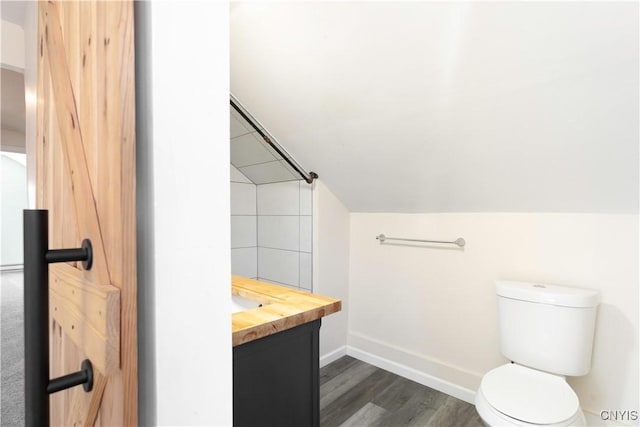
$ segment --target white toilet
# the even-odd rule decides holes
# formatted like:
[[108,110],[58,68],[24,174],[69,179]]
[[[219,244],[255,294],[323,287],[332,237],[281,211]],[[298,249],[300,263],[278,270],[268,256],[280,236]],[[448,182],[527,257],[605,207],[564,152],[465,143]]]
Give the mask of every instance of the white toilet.
[[512,362],[489,371],[483,378],[475,400],[476,410],[488,426],[586,426],[584,415],[580,407],[578,397],[565,380],[565,376],[579,376],[587,374],[590,369],[598,296],[597,291],[559,286],[517,282],[497,282],[499,332],[501,343],[501,353]]

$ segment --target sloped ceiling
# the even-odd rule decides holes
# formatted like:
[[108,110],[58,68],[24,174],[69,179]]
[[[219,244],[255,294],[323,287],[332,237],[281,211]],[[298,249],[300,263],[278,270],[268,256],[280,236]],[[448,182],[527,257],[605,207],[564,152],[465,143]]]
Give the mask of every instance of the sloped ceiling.
[[315,171],[352,212],[460,212],[493,211],[638,213],[639,112],[638,107],[638,3],[548,2],[445,3],[441,2],[334,2],[264,3],[231,3],[231,91],[304,167]]

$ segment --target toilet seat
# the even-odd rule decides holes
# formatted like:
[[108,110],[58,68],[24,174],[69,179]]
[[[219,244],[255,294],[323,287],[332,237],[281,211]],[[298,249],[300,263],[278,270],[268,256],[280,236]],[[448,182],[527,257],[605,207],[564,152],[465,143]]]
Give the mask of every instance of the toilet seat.
[[490,371],[483,377],[478,394],[478,398],[485,407],[477,409],[486,413],[488,408],[502,416],[504,422],[511,422],[515,425],[570,425],[580,410],[578,398],[575,393],[562,377],[510,363]]
[[586,427],[586,421],[583,413],[581,409],[570,419],[560,424],[543,425],[528,423],[508,416],[498,411],[489,404],[483,394],[481,389],[479,389],[476,394],[475,401],[476,410],[486,426],[499,427],[579,427]]

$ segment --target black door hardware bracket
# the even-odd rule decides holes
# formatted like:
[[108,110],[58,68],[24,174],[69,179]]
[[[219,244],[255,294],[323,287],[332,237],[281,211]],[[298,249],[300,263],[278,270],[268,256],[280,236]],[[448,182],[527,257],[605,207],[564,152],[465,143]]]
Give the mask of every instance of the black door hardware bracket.
[[70,374],[50,380],[50,381],[47,387],[47,392],[51,394],[82,384],[85,392],[91,392],[93,385],[93,371],[91,362],[86,358],[81,365],[81,370],[74,373]]
[[45,257],[47,263],[54,263],[76,261],[82,261],[83,268],[86,270],[90,270],[92,266],[92,259],[93,255],[91,241],[88,239],[84,239],[80,248],[49,250],[47,251]]
[[82,261],[83,268],[89,270],[92,265],[92,247],[89,239],[84,239],[81,248],[48,250],[48,210],[24,210],[23,218],[24,234],[24,324],[25,350],[25,426],[30,427],[50,426],[49,394],[82,384],[86,392],[92,391],[93,382],[93,370],[90,360],[83,360],[80,371],[50,380],[49,351],[49,275],[48,264],[61,262]]

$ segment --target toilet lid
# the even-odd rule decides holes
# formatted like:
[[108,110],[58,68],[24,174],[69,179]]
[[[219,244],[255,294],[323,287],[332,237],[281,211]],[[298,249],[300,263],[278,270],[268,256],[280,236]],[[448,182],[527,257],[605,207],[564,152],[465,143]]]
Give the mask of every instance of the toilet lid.
[[559,423],[568,419],[575,415],[579,408],[579,402],[575,393],[562,377],[534,370],[514,364],[506,364],[489,372],[482,378],[481,387],[483,393],[490,405],[507,416],[526,422],[536,424],[550,424]]

